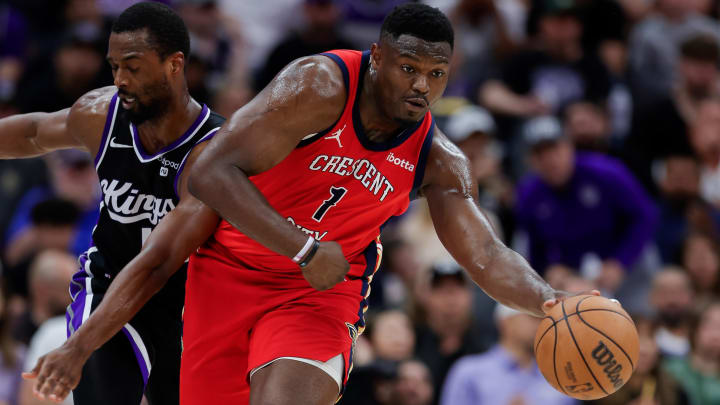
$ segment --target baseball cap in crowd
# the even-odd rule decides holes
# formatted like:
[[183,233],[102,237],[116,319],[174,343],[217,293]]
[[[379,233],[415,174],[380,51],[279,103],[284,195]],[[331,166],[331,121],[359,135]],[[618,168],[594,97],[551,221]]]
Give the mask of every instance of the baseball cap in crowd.
[[88,47],[100,51],[104,45],[101,29],[93,24],[78,23],[71,26],[61,34],[59,39],[61,48],[68,47]]
[[459,108],[449,116],[445,130],[445,132],[449,139],[456,143],[462,142],[473,134],[478,132],[490,135],[494,134],[496,128],[494,119],[488,111],[481,107],[473,105],[468,105]]
[[437,262],[432,265],[430,275],[430,282],[432,287],[437,286],[442,280],[453,279],[462,284],[467,284],[468,280],[462,267],[457,263],[453,261],[445,261],[441,262]]
[[531,119],[525,123],[523,130],[524,134],[524,139],[529,148],[533,149],[537,147],[554,143],[562,139],[565,137],[562,125],[559,119],[553,116],[542,116]]

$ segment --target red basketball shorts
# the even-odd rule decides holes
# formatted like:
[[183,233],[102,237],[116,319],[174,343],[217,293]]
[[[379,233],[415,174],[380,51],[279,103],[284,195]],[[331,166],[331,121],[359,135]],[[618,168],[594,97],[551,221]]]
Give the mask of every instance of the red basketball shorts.
[[358,324],[362,314],[363,293],[368,290],[366,281],[359,279],[345,281],[326,291],[318,291],[312,288],[303,277],[299,268],[296,274],[279,273],[239,267],[238,263],[216,251],[203,247],[190,258],[185,300],[182,367],[180,386],[181,405],[234,404],[248,404],[250,388],[248,382],[249,371],[280,357],[297,357],[324,362],[342,353],[345,361],[344,382],[351,371],[352,350]]

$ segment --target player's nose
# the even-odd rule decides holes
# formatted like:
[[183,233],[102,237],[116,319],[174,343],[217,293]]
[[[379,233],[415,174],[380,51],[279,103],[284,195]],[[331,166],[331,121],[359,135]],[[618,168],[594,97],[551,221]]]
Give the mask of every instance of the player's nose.
[[123,69],[118,69],[115,74],[114,77],[114,85],[119,88],[122,88],[127,87],[128,83],[128,79],[127,77],[122,70]]
[[413,82],[412,87],[413,90],[417,93],[424,95],[425,95],[430,91],[428,79],[424,76],[422,75],[418,75]]

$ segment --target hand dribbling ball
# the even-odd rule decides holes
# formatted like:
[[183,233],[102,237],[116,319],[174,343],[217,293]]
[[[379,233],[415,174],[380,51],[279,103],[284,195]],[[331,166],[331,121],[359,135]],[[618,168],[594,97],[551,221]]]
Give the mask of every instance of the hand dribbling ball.
[[567,395],[578,399],[587,400],[602,398],[615,392],[627,382],[637,365],[639,344],[638,334],[633,321],[618,301],[591,295],[581,295],[568,298],[554,306],[548,315],[541,322],[535,337],[535,353],[538,365],[544,377],[557,390]]

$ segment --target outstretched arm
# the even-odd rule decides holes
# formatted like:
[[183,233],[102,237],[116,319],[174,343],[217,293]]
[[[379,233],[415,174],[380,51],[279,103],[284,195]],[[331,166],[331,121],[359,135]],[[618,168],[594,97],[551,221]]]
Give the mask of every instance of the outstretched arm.
[[180,203],[154,229],[139,254],[122,270],[111,284],[101,303],[84,324],[59,348],[40,358],[33,371],[22,376],[27,379],[37,378],[34,391],[39,397],[60,401],[78,384],[84,364],[91,354],[122,329],[153,295],[158,292],[185,261],[213,232],[219,220],[214,211],[189,194],[187,190],[187,174],[191,172],[194,161],[205,144],[200,144],[189,156],[180,181]]
[[72,107],[57,112],[47,113],[40,112],[16,115],[0,119],[0,159],[23,158],[38,156],[57,149],[77,148],[86,150],[92,153],[96,153],[98,149],[110,100],[116,89],[111,86],[89,92],[76,101]]
[[545,282],[528,264],[520,255],[507,247],[497,236],[488,220],[478,207],[475,198],[477,186],[471,175],[467,158],[441,133],[436,128],[436,134],[428,160],[422,193],[427,198],[433,222],[438,235],[443,244],[452,255],[469,273],[471,277],[489,296],[506,305],[537,316],[543,316],[545,311],[554,305],[565,293],[556,291]]
[[[198,159],[197,166],[190,179],[190,191],[198,198],[214,209],[238,230],[279,254],[293,258],[308,241],[308,236],[299,230],[271,207],[266,199],[248,178],[272,168],[287,156],[305,136],[322,131],[333,124],[341,114],[345,101],[346,94],[340,70],[330,59],[322,55],[298,59],[287,67],[253,100],[234,114],[218,133]],[[312,286],[318,289],[327,289],[341,281],[349,268],[337,242],[323,242],[308,266],[303,268],[303,275]]]

